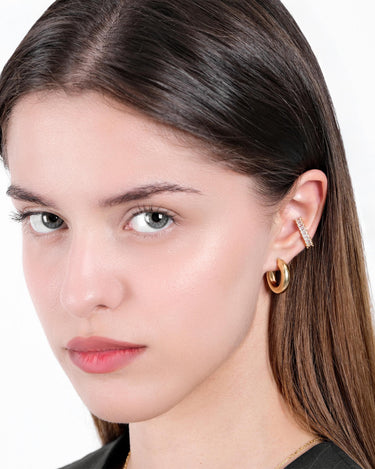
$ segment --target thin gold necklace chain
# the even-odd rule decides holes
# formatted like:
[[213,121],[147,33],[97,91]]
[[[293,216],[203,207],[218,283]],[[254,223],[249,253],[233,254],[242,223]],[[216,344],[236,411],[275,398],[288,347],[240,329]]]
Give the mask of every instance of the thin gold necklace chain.
[[276,465],[275,469],[280,469],[284,467],[289,461],[293,459],[298,455],[302,453],[303,451],[316,443],[323,441],[323,440],[320,436],[309,441],[302,446],[300,447],[291,454],[286,458],[277,466]]
[[124,465],[123,468],[123,469],[127,469],[127,468],[131,454],[131,451],[129,451],[129,452]]
[[[315,443],[317,443],[324,440],[323,439],[319,437],[311,440],[296,450],[286,458],[277,466],[276,465],[275,469],[280,469],[284,467],[290,460],[294,458],[301,453],[306,449],[311,446]],[[129,452],[124,465],[122,469],[127,469],[131,454],[130,450]]]

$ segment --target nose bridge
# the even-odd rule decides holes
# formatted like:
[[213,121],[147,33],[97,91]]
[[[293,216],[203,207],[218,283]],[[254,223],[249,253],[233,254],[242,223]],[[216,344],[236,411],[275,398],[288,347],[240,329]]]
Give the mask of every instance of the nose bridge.
[[92,231],[87,230],[79,232],[72,237],[65,263],[65,270],[60,292],[60,300],[64,308],[70,313],[77,316],[83,316],[90,315],[99,308],[104,309],[114,309],[118,307],[122,300],[123,290],[122,284],[115,271],[116,262],[113,258],[114,254],[109,247],[109,242],[101,235]]

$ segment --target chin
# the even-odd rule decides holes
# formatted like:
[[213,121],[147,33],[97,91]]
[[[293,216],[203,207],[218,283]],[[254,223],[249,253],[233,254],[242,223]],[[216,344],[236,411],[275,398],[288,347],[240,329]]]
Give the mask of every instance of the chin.
[[100,419],[108,422],[121,423],[139,422],[153,419],[168,412],[180,402],[181,398],[176,395],[168,395],[167,393],[154,390],[149,386],[143,391],[138,385],[137,389],[122,386],[120,387],[111,386],[107,386],[106,383],[91,383],[91,386],[74,386],[83,402],[91,413]]
[[155,407],[148,408],[148,405],[142,406],[134,407],[126,401],[121,403],[121,406],[111,403],[104,403],[104,405],[96,405],[88,407],[89,411],[98,418],[105,421],[116,423],[126,423],[147,421],[157,417],[165,412],[162,411],[164,410],[156,411]]

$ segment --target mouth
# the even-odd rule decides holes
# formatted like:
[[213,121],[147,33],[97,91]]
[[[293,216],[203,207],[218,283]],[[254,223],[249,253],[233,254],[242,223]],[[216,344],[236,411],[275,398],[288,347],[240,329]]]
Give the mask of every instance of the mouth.
[[101,374],[110,373],[125,367],[146,350],[146,346],[125,342],[116,341],[108,338],[91,336],[87,338],[79,337],[74,338],[67,344],[66,349],[73,364],[86,373]]

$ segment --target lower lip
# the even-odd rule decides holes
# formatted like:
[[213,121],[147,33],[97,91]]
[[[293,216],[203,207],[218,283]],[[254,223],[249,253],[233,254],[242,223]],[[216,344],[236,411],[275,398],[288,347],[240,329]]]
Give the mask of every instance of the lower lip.
[[138,347],[136,348],[120,349],[100,351],[81,351],[69,350],[69,356],[73,363],[79,368],[85,372],[90,373],[110,373],[120,369],[126,366],[130,363],[145,350],[145,347]]

